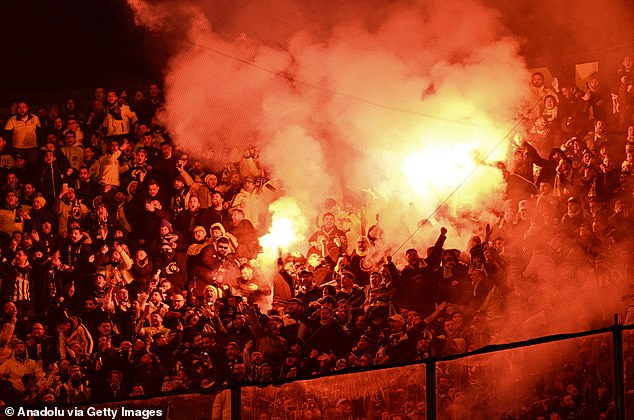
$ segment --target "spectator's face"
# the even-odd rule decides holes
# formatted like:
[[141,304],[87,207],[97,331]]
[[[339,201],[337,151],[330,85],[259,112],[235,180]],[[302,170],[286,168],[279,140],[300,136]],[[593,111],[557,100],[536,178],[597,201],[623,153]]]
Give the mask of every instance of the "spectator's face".
[[88,147],[86,148],[84,148],[84,159],[85,161],[89,161],[93,159],[94,155],[94,153],[92,149]]
[[70,201],[76,200],[75,199],[76,197],[74,189],[69,189],[67,193],[66,194],[66,198]]
[[239,350],[235,345],[231,344],[232,345],[227,345],[227,348],[226,353],[228,358],[231,359],[235,358],[239,353]]
[[40,338],[44,336],[45,331],[43,325],[39,323],[37,323],[33,325],[31,335],[35,338]]
[[25,266],[28,262],[28,257],[25,251],[23,250],[18,250],[16,254],[16,258],[18,265],[23,266]]
[[269,366],[263,366],[261,370],[262,379],[266,381],[272,379],[272,368]]
[[15,187],[18,183],[18,179],[15,173],[9,173],[7,176],[7,184],[11,187]]
[[107,96],[107,100],[108,104],[113,105],[117,102],[118,98],[116,93],[111,91],[112,92],[108,92]]
[[246,266],[241,269],[241,274],[242,278],[244,281],[248,281],[252,280],[253,276],[253,271],[251,267]]
[[200,208],[200,202],[198,197],[196,196],[191,196],[188,203],[188,207],[190,211],[195,212]]
[[406,256],[408,261],[408,264],[413,265],[417,265],[419,261],[419,257],[416,251],[409,251]]
[[200,242],[204,241],[206,237],[206,233],[205,231],[201,229],[198,229],[194,231],[194,239],[199,242]]
[[79,177],[80,181],[84,182],[88,182],[90,179],[90,175],[88,170],[89,169],[81,167],[79,171]]
[[178,294],[177,294],[173,296],[172,301],[172,307],[175,309],[180,309],[184,307],[184,298],[182,295]]
[[312,285],[313,279],[313,275],[309,273],[304,273],[303,275],[302,273],[301,279],[302,285],[306,287],[310,287]]
[[26,103],[22,102],[19,102],[17,106],[17,113],[20,118],[22,118],[26,116],[28,112],[28,107]]
[[[208,188],[212,190],[217,186],[218,180],[216,176],[217,175],[212,174],[208,176],[207,176],[205,180],[206,184],[208,187]],[[222,197],[220,196],[221,201],[222,201]],[[214,194],[214,196],[216,195],[220,195],[218,194]],[[212,196],[212,200],[213,202],[213,198]]]
[[218,207],[222,206],[223,202],[223,200],[222,195],[218,193],[214,193],[212,196],[212,204],[214,207]]
[[50,222],[46,221],[47,222],[43,222],[42,227],[42,232],[47,235],[51,233],[52,229],[52,225]]
[[135,158],[135,163],[138,165],[144,165],[147,160],[147,155],[145,151],[144,150],[140,150],[136,153]]
[[152,97],[156,97],[159,95],[160,91],[160,89],[158,85],[154,84],[152,84],[149,89],[149,95]]
[[332,320],[334,316],[333,310],[327,307],[322,307],[321,311],[320,312],[320,319],[322,323],[326,323]]
[[78,130],[79,126],[77,121],[73,119],[71,119],[67,121],[67,128],[72,131],[74,132]]
[[593,90],[597,90],[598,89],[600,85],[600,81],[598,79],[594,78],[592,78],[588,83],[589,87]]
[[151,316],[151,324],[152,326],[157,327],[161,325],[162,320],[161,316],[157,313],[153,313]]
[[176,191],[179,191],[184,188],[185,184],[179,179],[175,179],[173,183],[173,186]]
[[229,246],[227,243],[221,242],[217,244],[217,250],[218,254],[222,256],[226,256],[229,252]]
[[150,297],[150,301],[155,305],[156,305],[160,304],[162,300],[162,296],[161,295],[158,291],[153,291]]
[[353,279],[351,275],[350,274],[346,274],[341,276],[341,283],[342,287],[346,289],[350,289],[353,285]]
[[211,349],[211,348],[213,345],[214,344],[212,338],[208,337],[202,337],[201,340],[201,348],[207,350]]
[[150,184],[148,187],[148,192],[151,197],[155,197],[158,195],[159,191],[159,185],[155,184]]
[[243,185],[244,190],[248,192],[252,192],[254,189],[254,184],[253,180],[249,179],[246,179]]
[[256,351],[251,354],[251,360],[253,364],[260,365],[265,361],[261,352]]
[[110,142],[110,153],[114,153],[118,151],[119,149],[119,145],[117,141],[114,141]]
[[244,213],[240,211],[236,210],[234,211],[233,211],[231,215],[232,217],[232,222],[236,225],[241,222],[244,218]]
[[334,227],[334,217],[331,215],[325,215],[323,219],[323,227],[327,229],[330,229]]
[[[88,299],[87,301],[86,299],[84,306],[84,310],[89,313],[92,312],[94,312],[96,309],[96,305],[94,300],[90,299]],[[100,276],[97,278],[101,278]],[[104,278],[104,282],[105,284],[105,280]]]
[[171,157],[172,149],[172,148],[170,145],[166,144],[162,146],[161,147],[161,151],[163,158],[168,159]]
[[551,97],[547,97],[544,102],[545,108],[550,110],[554,108],[556,104],[554,99]]
[[6,201],[9,206],[14,207],[18,204],[18,199],[16,194],[12,192],[9,192],[6,197]]

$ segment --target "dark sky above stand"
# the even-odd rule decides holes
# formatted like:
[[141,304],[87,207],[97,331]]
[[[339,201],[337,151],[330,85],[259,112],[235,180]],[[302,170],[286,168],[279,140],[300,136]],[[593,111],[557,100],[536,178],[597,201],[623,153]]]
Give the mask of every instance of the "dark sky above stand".
[[[90,88],[100,85],[126,85],[149,82],[160,78],[167,56],[158,37],[134,26],[132,13],[124,0],[102,0],[96,1],[74,0],[27,0],[19,2],[7,1],[0,4],[0,94],[46,92]],[[606,59],[616,65],[621,56],[634,50],[634,4],[629,0],[613,0],[609,2],[599,2],[592,0],[524,0],[518,1],[484,0],[485,4],[499,9],[505,23],[513,33],[523,39],[523,52],[531,66],[547,64],[558,70],[570,70],[574,63]],[[217,1],[214,6],[220,10],[224,7],[235,8],[248,1],[237,0],[232,2]],[[385,5],[388,0],[377,0],[377,4]]]

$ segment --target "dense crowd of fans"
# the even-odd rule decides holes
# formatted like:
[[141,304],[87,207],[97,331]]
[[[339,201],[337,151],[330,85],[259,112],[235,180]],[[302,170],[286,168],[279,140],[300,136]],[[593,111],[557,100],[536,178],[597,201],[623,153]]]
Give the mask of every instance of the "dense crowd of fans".
[[[503,313],[514,288],[509,271],[521,272],[536,253],[552,253],[601,273],[607,260],[618,260],[631,275],[631,209],[634,163],[633,99],[630,58],[626,58],[613,84],[592,75],[584,92],[569,84],[555,82],[552,89],[545,86],[543,74],[535,73],[530,81],[535,103],[523,111],[527,135],[516,135],[508,162],[498,164],[506,181],[505,210],[498,223],[470,241],[464,251],[443,248],[449,231],[442,227],[434,245],[423,251],[408,249],[405,266],[399,267],[388,257],[374,258],[384,235],[380,223],[366,229],[359,207],[348,201],[341,209],[333,199],[326,202],[305,254],[280,254],[274,279],[265,278],[253,263],[261,249],[257,240],[268,229],[266,175],[254,146],[219,173],[209,172],[204,164],[179,152],[153,118],[163,100],[157,84],[132,95],[99,89],[85,111],[73,98],[59,105],[40,105],[33,114],[25,102],[14,103],[0,139],[0,259],[0,395],[3,403],[87,403],[174,391],[214,388],[219,385],[266,383],[277,379],[306,378],[352,368],[401,363],[466,352],[491,342],[503,322]],[[546,403],[527,405],[524,418],[581,418],[589,412],[609,415],[612,390],[607,379],[580,383],[584,378],[571,374]],[[451,418],[480,410],[487,419],[486,407],[458,408],[473,386],[466,376],[448,373],[439,376],[440,412]],[[405,418],[415,418],[423,408],[417,399],[413,406],[395,410]]]

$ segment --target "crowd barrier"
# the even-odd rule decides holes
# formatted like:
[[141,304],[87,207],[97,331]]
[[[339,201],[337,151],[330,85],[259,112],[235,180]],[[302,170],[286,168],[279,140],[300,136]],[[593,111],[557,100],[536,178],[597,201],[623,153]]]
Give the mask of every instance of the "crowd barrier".
[[560,397],[571,379],[593,390],[601,388],[604,398],[591,398],[607,405],[584,407],[582,418],[594,418],[595,413],[609,407],[613,419],[634,418],[634,326],[625,326],[616,322],[613,326],[598,330],[550,336],[515,343],[487,346],[471,353],[423,361],[394,367],[376,367],[365,370],[331,374],[309,380],[292,380],[260,386],[248,385],[229,387],[215,392],[166,395],[160,397],[130,400],[107,404],[93,404],[94,409],[161,410],[161,418],[194,420],[201,419],[290,420],[309,419],[419,419],[423,420],[488,419],[517,419],[531,411],[561,404]]

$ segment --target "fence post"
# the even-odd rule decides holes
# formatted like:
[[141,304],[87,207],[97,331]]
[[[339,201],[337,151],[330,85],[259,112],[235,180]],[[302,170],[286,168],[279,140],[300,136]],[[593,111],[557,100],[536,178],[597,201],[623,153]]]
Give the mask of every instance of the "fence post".
[[434,360],[425,362],[426,372],[426,420],[436,420],[437,416],[436,415],[436,364]]
[[612,334],[613,342],[614,375],[615,418],[621,420],[625,420],[624,381],[623,349],[623,329],[619,322],[618,315],[615,315],[615,323]]
[[237,386],[231,387],[231,420],[241,420],[241,387]]

